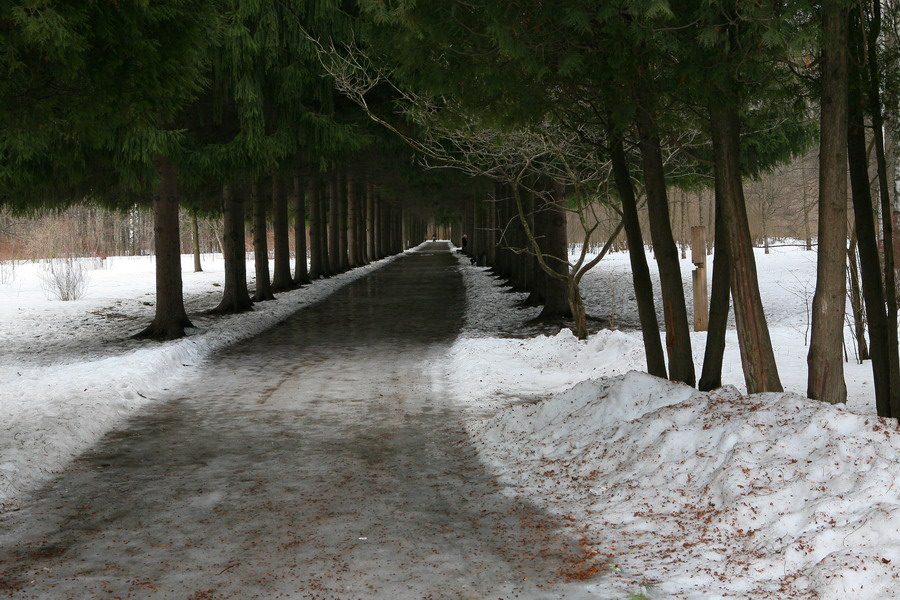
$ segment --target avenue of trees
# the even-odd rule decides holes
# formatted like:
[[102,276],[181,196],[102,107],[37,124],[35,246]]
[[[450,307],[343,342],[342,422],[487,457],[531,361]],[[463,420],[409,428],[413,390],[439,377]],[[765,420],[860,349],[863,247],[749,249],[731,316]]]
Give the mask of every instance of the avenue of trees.
[[[725,0],[559,0],[332,1],[182,0],[107,3],[93,0],[15,0],[0,7],[5,77],[0,85],[0,201],[16,210],[84,203],[126,208],[140,202],[152,206],[157,267],[156,317],[143,334],[160,340],[180,337],[189,323],[181,293],[179,206],[202,215],[222,217],[226,280],[218,312],[244,311],[276,293],[375,260],[425,238],[429,223],[452,223],[455,237],[467,233],[467,252],[542,307],[541,319],[570,319],[576,336],[587,337],[587,316],[578,283],[623,231],[627,243],[649,373],[708,390],[720,386],[728,316],[732,306],[748,392],[782,391],[759,288],[748,213],[748,189],[767,174],[814,150],[818,160],[817,274],[808,359],[808,396],[828,402],[844,402],[843,348],[849,251],[856,256],[878,415],[900,417],[900,359],[893,228],[895,171],[885,139],[900,132],[900,3],[896,0],[795,0],[768,2]],[[715,233],[708,335],[700,374],[695,369],[670,195],[700,190],[713,197]],[[612,238],[594,258],[587,250],[598,225],[598,204],[617,215]],[[253,234],[257,283],[252,298],[247,287],[244,230],[249,220]],[[663,320],[659,321],[645,246],[658,266]],[[274,232],[274,271],[268,273],[267,227]],[[584,235],[570,240],[566,220],[579,222]],[[288,240],[292,234],[298,259],[292,273]],[[649,238],[645,240],[638,213],[647,210]]]

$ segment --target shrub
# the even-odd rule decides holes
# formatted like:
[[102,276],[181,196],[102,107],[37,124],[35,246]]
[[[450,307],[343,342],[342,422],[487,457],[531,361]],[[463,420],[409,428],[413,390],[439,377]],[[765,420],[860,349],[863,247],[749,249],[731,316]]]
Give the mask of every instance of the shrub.
[[83,295],[87,284],[87,275],[81,262],[78,258],[70,256],[68,257],[50,259],[45,262],[42,269],[41,278],[49,298],[55,298],[62,301],[68,301],[80,299]]
[[16,268],[16,264],[15,260],[0,260],[0,284],[7,284],[11,283],[15,280]]

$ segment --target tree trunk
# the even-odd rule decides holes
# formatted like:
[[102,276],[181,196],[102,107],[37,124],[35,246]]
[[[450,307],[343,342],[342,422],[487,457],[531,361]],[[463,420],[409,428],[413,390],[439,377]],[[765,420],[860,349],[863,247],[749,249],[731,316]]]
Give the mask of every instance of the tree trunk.
[[541,252],[546,258],[543,262],[563,278],[558,278],[545,274],[544,305],[538,319],[556,320],[573,316],[569,295],[569,289],[565,277],[569,276],[568,253],[564,191],[563,185],[554,185],[551,197],[539,207],[535,216],[541,235],[539,242]]
[[357,181],[354,191],[354,200],[356,203],[356,264],[362,266],[369,263],[366,259],[366,184],[361,181]]
[[846,387],[843,373],[842,350],[846,292],[847,192],[848,73],[847,56],[848,28],[848,10],[840,0],[826,0],[823,5],[823,47],[820,135],[820,155],[817,277],[812,309],[811,341],[808,356],[808,397],[831,403],[840,403],[846,401]]
[[307,188],[310,205],[310,269],[309,276],[311,280],[324,276],[325,272],[323,263],[324,255],[323,249],[326,244],[322,236],[323,228],[322,224],[323,220],[321,193],[318,177],[313,176],[309,179]]
[[274,238],[274,265],[272,285],[272,291],[278,292],[296,288],[291,274],[290,263],[288,200],[281,178],[277,175],[272,175],[273,232]]
[[665,378],[667,374],[649,269],[641,231],[635,195],[621,136],[613,131],[609,131],[610,153],[616,187],[622,204],[622,220],[626,236],[633,279],[633,283],[645,350],[648,373],[655,376]]
[[[549,276],[544,272],[536,256],[530,253],[527,256],[527,266],[529,282],[529,296],[521,302],[520,307],[532,307],[543,306],[546,301],[546,295]],[[540,195],[536,198],[534,194],[528,194],[528,212],[531,216],[530,223],[534,238],[541,254],[545,254],[547,249],[546,237],[549,224],[545,222],[550,213],[544,209],[544,202]],[[474,198],[472,198],[473,205],[471,209],[474,213]]]
[[[523,259],[526,256],[520,251],[525,248],[523,226],[518,211],[512,211],[509,219],[508,240],[508,244],[510,248],[510,280],[513,290],[520,292],[528,292],[526,277],[524,273],[525,267]],[[519,189],[519,194],[527,193]],[[523,196],[522,202],[528,204]]]
[[400,212],[398,206],[392,206],[390,210],[390,218],[389,220],[390,228],[389,232],[390,238],[389,254],[392,255],[398,253],[400,248],[399,233],[399,218]]
[[374,262],[377,258],[375,248],[375,197],[374,186],[371,182],[366,185],[366,263]]
[[847,277],[848,275],[849,294],[857,349],[858,361],[860,364],[864,361],[869,359],[869,352],[865,334],[865,323],[861,295],[859,277],[859,271],[857,261],[857,243],[855,239],[851,238],[847,253],[848,265]]
[[[477,258],[478,244],[478,240],[476,232],[476,223],[477,219],[476,210],[476,204],[475,193],[466,196],[465,202],[466,204],[466,222],[464,232],[467,238],[467,253],[470,258]],[[531,265],[530,270],[534,268],[534,261],[530,261]]]
[[497,205],[498,209],[498,226],[500,238],[498,241],[498,255],[497,266],[500,276],[504,278],[511,287],[512,285],[513,267],[512,252],[510,251],[512,230],[511,224],[512,212],[511,208],[512,203],[510,198],[512,194],[511,186],[505,185],[502,186]]
[[383,210],[382,201],[379,195],[376,194],[374,200],[373,213],[372,217],[373,225],[373,260],[381,260],[384,256],[382,252],[382,222]]
[[388,202],[382,200],[381,205],[381,231],[380,240],[381,242],[380,253],[382,257],[387,257],[390,253],[390,207]]
[[881,97],[881,90],[878,43],[881,29],[881,3],[877,0],[871,4],[871,20],[869,24],[868,39],[869,91],[868,96],[873,132],[879,188],[879,196],[882,215],[882,235],[885,252],[885,284],[884,288],[887,307],[886,325],[890,376],[890,406],[886,413],[895,418],[900,418],[900,349],[898,343],[898,303],[897,303],[893,224],[895,211],[890,198],[887,170]]
[[331,263],[331,254],[330,215],[331,201],[330,196],[331,192],[330,183],[323,186],[320,181],[316,187],[316,197],[319,204],[319,234],[320,246],[319,250],[321,259],[322,277],[330,277],[334,272]]
[[876,410],[880,416],[891,416],[891,402],[892,386],[893,376],[891,372],[889,342],[890,330],[885,309],[885,291],[883,287],[881,265],[876,237],[876,222],[872,203],[868,167],[864,110],[865,57],[860,32],[857,28],[860,24],[860,12],[856,7],[852,12],[854,23],[850,31],[850,57],[849,62],[847,151],[857,245],[860,266],[861,290],[868,326]]
[[200,247],[198,218],[196,212],[192,212],[191,218],[192,234],[192,244],[194,264],[194,272],[202,272],[201,256]]
[[487,266],[493,269],[496,265],[497,235],[497,226],[495,201],[489,198],[486,207],[487,221],[486,225],[487,229],[485,236],[486,240],[486,254],[485,261]]
[[680,219],[680,259],[687,259],[687,239],[688,237],[686,229],[686,209],[685,194],[683,190],[679,192],[680,199],[679,203]]
[[[739,117],[735,103],[727,101],[735,96],[731,89],[725,89],[709,108],[715,168],[716,184],[720,192],[724,230],[715,232],[717,236],[724,234],[728,242],[728,251],[731,279],[730,286],[735,308],[735,317],[744,376],[749,393],[782,391],[773,349],[759,290],[757,273],[745,204],[740,163]],[[731,86],[736,86],[737,82],[727,82]]]
[[696,384],[683,284],[677,250],[672,233],[660,145],[656,123],[645,94],[645,87],[639,82],[637,98],[638,106],[636,113],[639,136],[639,143],[648,202],[651,239],[658,266],[662,293],[666,332],[666,346],[669,368],[670,380],[683,382],[692,386]]
[[567,294],[569,301],[569,306],[573,320],[573,333],[579,340],[583,340],[587,339],[588,335],[586,313],[579,287],[574,278],[568,278]]
[[339,272],[344,272],[350,269],[348,251],[348,206],[347,179],[346,175],[343,171],[339,171],[337,180],[338,208],[339,213],[338,226],[338,246]]
[[225,253],[224,245],[223,243],[222,234],[214,220],[212,224],[214,234],[217,244],[219,251],[224,257]]
[[347,229],[348,263],[348,268],[355,268],[359,266],[358,257],[358,223],[359,215],[358,211],[356,181],[352,177],[348,176],[346,182]]
[[223,185],[223,237],[225,277],[222,301],[213,311],[219,313],[235,313],[251,310],[252,304],[247,287],[245,225],[244,204],[241,192],[233,190],[230,185]]
[[328,274],[336,274],[341,272],[340,251],[340,211],[339,207],[340,201],[340,189],[337,182],[338,178],[338,174],[334,174],[328,178],[327,190],[328,198]]
[[293,178],[293,191],[295,222],[294,225],[295,247],[295,268],[293,280],[296,287],[310,283],[310,278],[308,270],[307,258],[306,209],[303,186],[300,175],[296,174]]
[[154,213],[154,249],[156,257],[155,273],[156,279],[156,299],[154,320],[135,337],[162,340],[176,339],[185,336],[185,327],[193,327],[185,311],[183,296],[181,266],[181,251],[179,225],[179,208],[176,171],[174,165],[166,158],[157,155],[154,161],[159,180],[153,199]]
[[698,388],[702,391],[708,391],[722,387],[722,369],[730,303],[730,287],[731,269],[729,257],[728,240],[724,219],[721,194],[717,185],[714,194],[715,226],[714,257],[708,329],[701,376]]
[[270,277],[268,255],[266,222],[267,214],[266,208],[267,204],[265,194],[260,194],[256,182],[251,185],[251,200],[253,207],[253,232],[254,262],[256,278],[256,287],[253,299],[255,303],[274,299]]

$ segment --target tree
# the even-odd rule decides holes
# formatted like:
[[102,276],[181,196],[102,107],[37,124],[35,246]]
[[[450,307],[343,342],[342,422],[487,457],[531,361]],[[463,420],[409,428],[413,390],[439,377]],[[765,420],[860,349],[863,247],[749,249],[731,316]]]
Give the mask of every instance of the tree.
[[820,144],[819,206],[817,278],[812,310],[812,321],[810,347],[807,360],[809,368],[808,397],[831,403],[840,403],[846,401],[846,387],[843,374],[842,348],[846,294],[847,194],[848,70],[848,9],[842,0],[824,0],[822,7],[822,44]]
[[26,2],[7,3],[0,12],[6,50],[3,54],[4,82],[0,86],[3,107],[0,143],[4,163],[0,176],[10,188],[42,187],[50,172],[64,178],[69,194],[77,189],[91,189],[93,198],[120,199],[151,198],[154,205],[157,297],[154,320],[139,336],[166,339],[181,337],[189,324],[182,297],[178,205],[177,161],[182,150],[175,120],[180,110],[193,99],[203,86],[208,47],[216,38],[219,20],[212,1],[163,0],[152,3],[132,3],[113,10],[99,3],[44,2],[39,11]]
[[306,191],[299,173],[292,178],[293,182],[294,215],[295,223],[294,229],[295,235],[295,257],[294,285],[299,286],[311,283],[307,260],[308,256],[306,217]]
[[294,288],[295,286],[290,267],[289,217],[288,212],[288,197],[281,176],[277,174],[271,177],[272,189],[272,225],[274,237],[274,266],[272,284],[272,292],[286,291]]

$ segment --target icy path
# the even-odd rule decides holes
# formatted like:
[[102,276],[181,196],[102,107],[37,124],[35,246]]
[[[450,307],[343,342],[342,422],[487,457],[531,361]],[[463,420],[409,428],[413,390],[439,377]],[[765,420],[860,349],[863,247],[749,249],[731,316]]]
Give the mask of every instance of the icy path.
[[577,587],[560,582],[561,574],[576,568],[584,551],[555,518],[501,493],[501,487],[478,460],[437,367],[456,335],[466,305],[457,263],[444,244],[431,244],[349,285],[269,331],[210,360],[186,386],[111,433],[15,511],[0,518],[0,590],[15,597],[314,598],[541,598],[578,597]]

